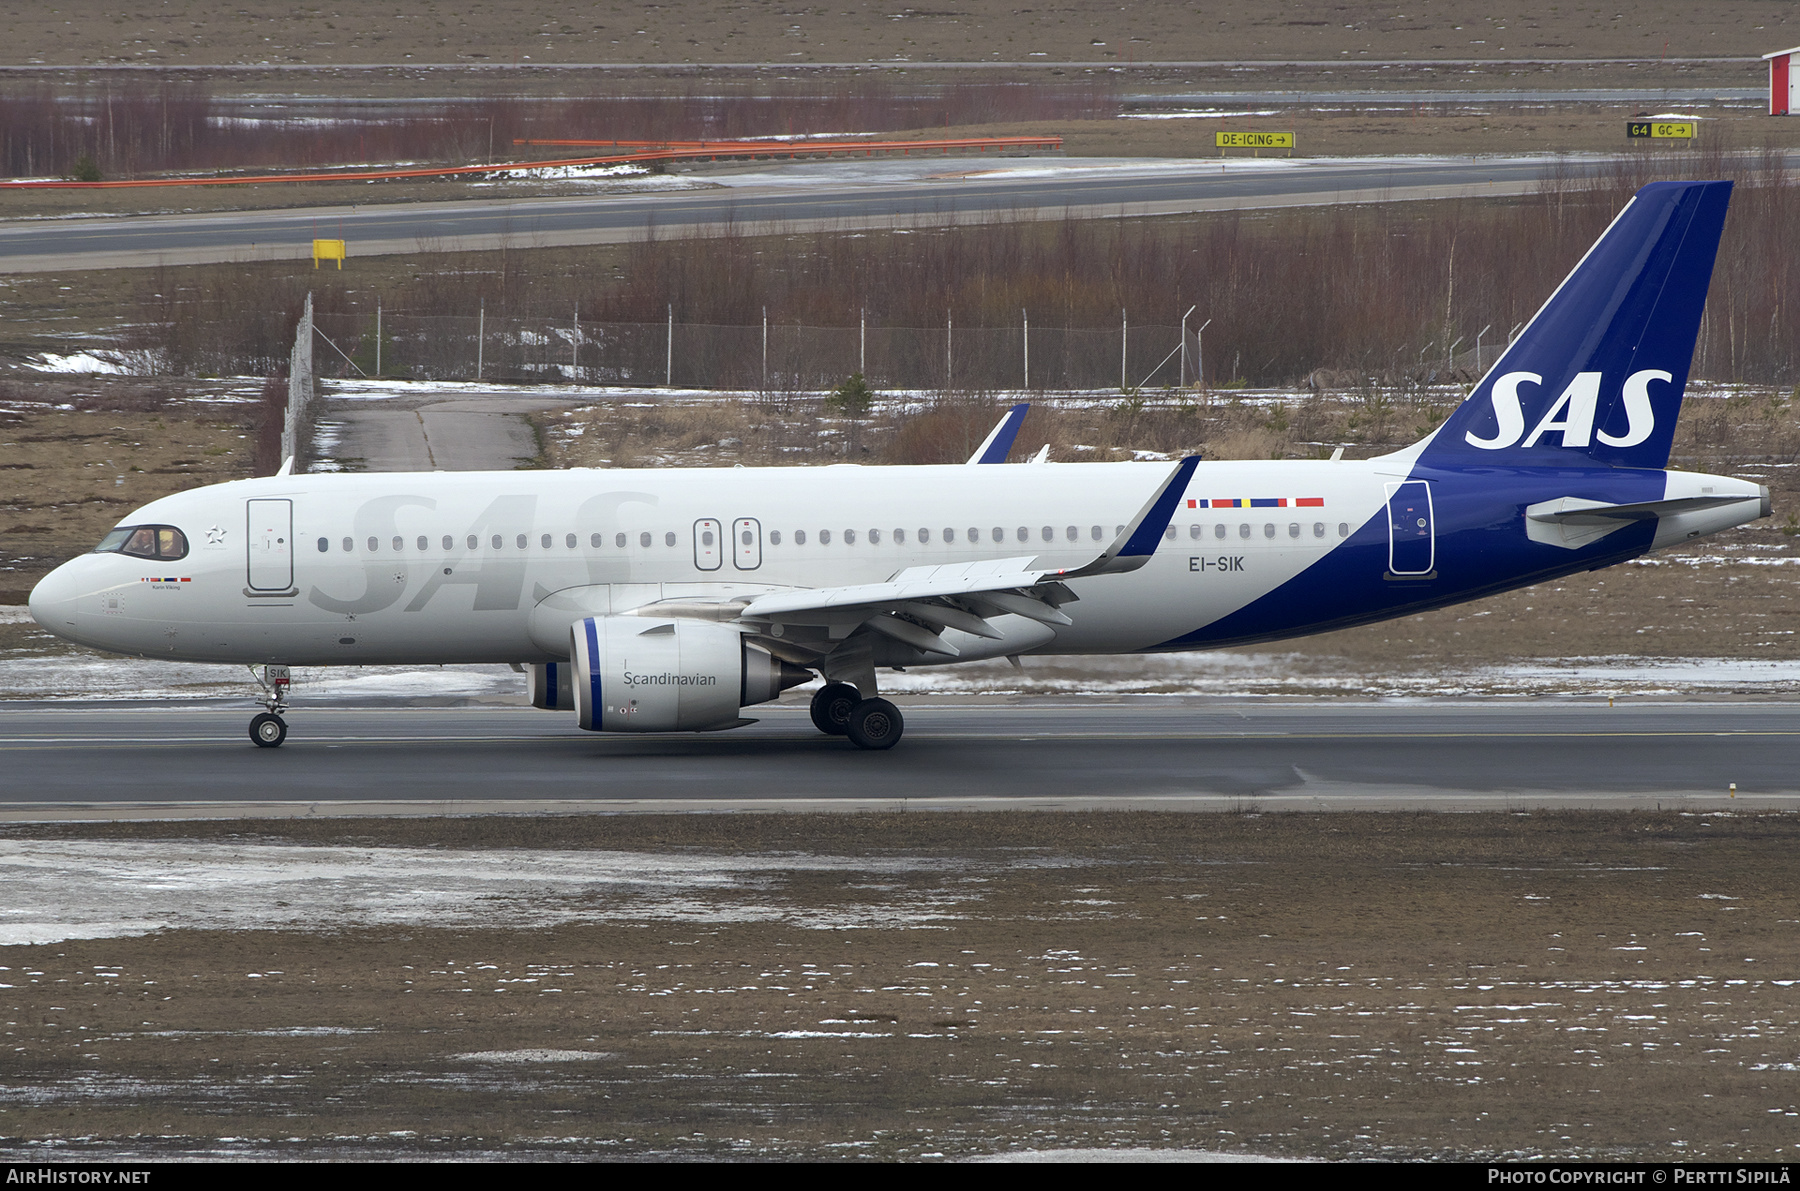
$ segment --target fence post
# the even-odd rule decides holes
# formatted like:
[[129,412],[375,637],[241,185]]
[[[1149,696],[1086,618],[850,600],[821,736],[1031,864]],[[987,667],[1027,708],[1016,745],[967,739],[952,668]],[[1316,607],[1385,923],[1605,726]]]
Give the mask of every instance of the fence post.
[[1203,391],[1207,390],[1204,374],[1204,360],[1203,341],[1204,331],[1214,319],[1210,318],[1196,331],[1196,383]]
[[577,302],[573,313],[571,351],[571,381],[578,382],[578,357],[579,333],[579,306]]
[[1023,333],[1023,389],[1030,390],[1029,367],[1029,324],[1028,311],[1022,309]]
[[866,307],[859,310],[859,371],[862,375],[867,376],[866,357]]
[[482,378],[484,363],[485,302],[485,298],[481,298],[478,308],[477,363],[476,378],[479,382]]
[[1127,367],[1128,315],[1122,307],[1121,354],[1120,386],[1122,393],[1128,388]]
[[1187,357],[1186,334],[1186,327],[1187,321],[1197,307],[1196,303],[1190,307],[1181,318],[1180,363],[1180,376],[1179,387],[1185,391],[1186,385],[1186,361]]
[[668,307],[668,314],[665,367],[665,388],[672,387],[672,341],[673,329],[672,302]]
[[953,389],[953,313],[947,310],[946,353],[946,390]]
[[768,326],[767,309],[765,305],[762,309],[762,378],[761,389],[764,394],[768,394]]
[[375,374],[379,378],[382,374],[382,304],[378,296],[377,317],[377,326],[375,362],[376,366]]

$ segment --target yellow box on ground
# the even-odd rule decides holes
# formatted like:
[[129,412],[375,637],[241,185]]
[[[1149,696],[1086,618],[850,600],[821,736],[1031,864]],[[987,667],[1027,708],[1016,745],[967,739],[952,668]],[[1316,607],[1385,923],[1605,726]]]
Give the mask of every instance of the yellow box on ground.
[[1216,148],[1278,148],[1293,149],[1295,145],[1295,132],[1242,132],[1218,131],[1215,135]]
[[321,260],[335,260],[340,271],[346,256],[346,241],[339,239],[332,240],[316,239],[312,242],[313,247],[312,252],[314,267],[317,268]]
[[1696,121],[1635,120],[1628,121],[1627,132],[1628,138],[1679,139],[1690,139],[1695,136]]

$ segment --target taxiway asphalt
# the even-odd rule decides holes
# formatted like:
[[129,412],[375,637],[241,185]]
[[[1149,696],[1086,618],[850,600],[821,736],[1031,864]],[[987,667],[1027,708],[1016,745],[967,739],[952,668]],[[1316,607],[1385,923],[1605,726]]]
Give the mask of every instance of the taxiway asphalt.
[[1607,168],[1604,159],[1536,157],[1150,161],[1138,160],[931,158],[857,163],[819,162],[767,165],[752,178],[722,170],[717,188],[558,197],[113,217],[29,219],[0,222],[0,274],[308,257],[314,237],[343,238],[354,256],[625,242],[655,234],[831,230],[895,226],[937,226],[976,220],[1184,214],[1205,211],[1530,193],[1551,178],[1576,179]]
[[277,750],[257,750],[246,737],[248,709],[199,706],[10,705],[0,708],[0,821],[333,814],[551,813],[750,810],[1125,808],[1215,810],[1468,810],[1562,808],[1800,809],[1800,704],[1492,702],[1225,705],[1156,699],[1096,700],[1073,698],[1013,705],[925,699],[904,701],[908,735],[892,752],[869,753],[813,730],[802,703],[749,710],[762,722],[727,734],[634,736],[584,734],[564,714],[510,708],[300,707],[290,714],[289,743]]

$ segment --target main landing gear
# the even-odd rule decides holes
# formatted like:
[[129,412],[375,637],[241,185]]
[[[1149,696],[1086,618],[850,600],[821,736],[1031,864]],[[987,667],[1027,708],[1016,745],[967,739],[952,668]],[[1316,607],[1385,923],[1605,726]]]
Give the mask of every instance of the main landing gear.
[[813,722],[820,731],[830,735],[846,736],[861,749],[881,750],[893,747],[903,735],[904,723],[899,709],[889,701],[877,697],[864,699],[856,687],[846,683],[829,683],[814,694],[810,709]]
[[250,720],[248,731],[250,739],[258,748],[279,748],[286,739],[287,726],[280,713],[288,709],[285,698],[290,686],[290,673],[287,666],[268,665],[259,675],[255,666],[250,667],[253,676],[262,688],[263,696],[258,700],[267,709]]

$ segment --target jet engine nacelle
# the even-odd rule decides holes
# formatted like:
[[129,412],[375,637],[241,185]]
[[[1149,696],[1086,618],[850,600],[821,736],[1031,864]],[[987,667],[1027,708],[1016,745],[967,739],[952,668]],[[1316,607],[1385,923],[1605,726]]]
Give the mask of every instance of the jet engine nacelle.
[[527,667],[528,692],[532,706],[539,709],[558,710],[568,710],[574,707],[572,678],[573,666],[567,662],[536,663]]
[[658,732],[711,730],[739,726],[739,708],[776,699],[783,690],[811,679],[807,671],[780,661],[725,624],[634,616],[584,618],[571,625],[572,687],[580,728],[596,731]]

